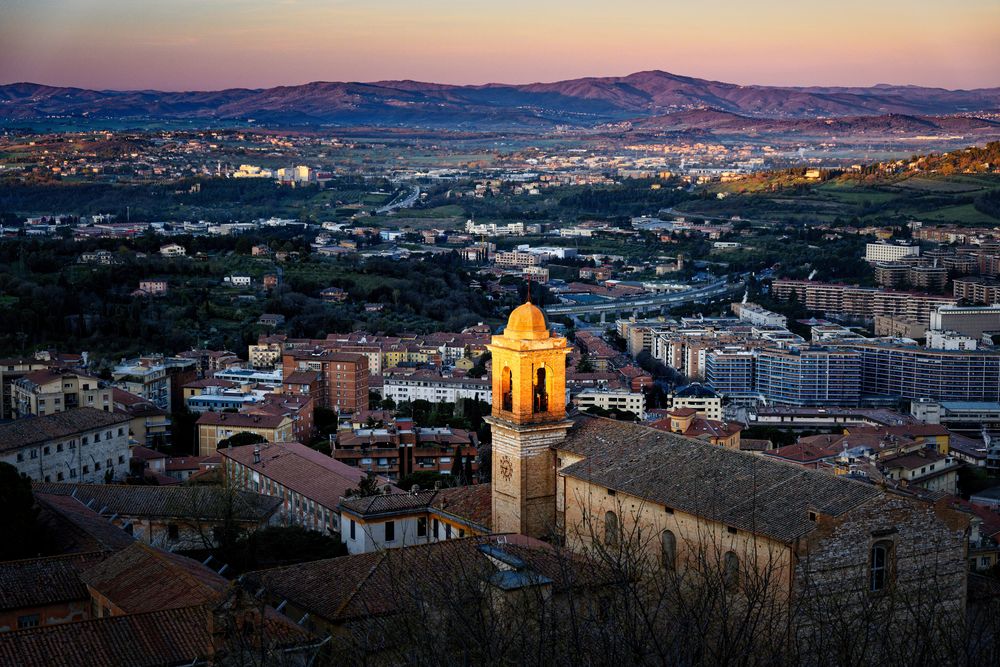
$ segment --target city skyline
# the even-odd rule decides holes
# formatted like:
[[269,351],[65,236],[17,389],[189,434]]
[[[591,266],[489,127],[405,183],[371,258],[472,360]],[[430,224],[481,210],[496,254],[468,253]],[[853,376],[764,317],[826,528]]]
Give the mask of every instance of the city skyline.
[[447,0],[430,0],[417,11],[411,5],[393,0],[369,6],[354,2],[228,0],[209,4],[180,0],[155,6],[137,6],[120,0],[15,2],[0,10],[0,84],[24,81],[87,88],[186,90],[293,85],[316,81],[370,81],[411,79],[452,84],[547,82],[592,76],[615,76],[651,69],[747,85],[809,86],[814,85],[866,86],[884,83],[970,89],[1000,85],[1000,5],[986,0],[972,0],[959,6],[928,2],[886,2],[873,6],[850,0],[835,7],[803,6],[783,0],[753,7],[726,0],[711,15],[685,4],[627,0],[611,9],[599,2],[533,4],[517,0],[500,7],[472,7]]

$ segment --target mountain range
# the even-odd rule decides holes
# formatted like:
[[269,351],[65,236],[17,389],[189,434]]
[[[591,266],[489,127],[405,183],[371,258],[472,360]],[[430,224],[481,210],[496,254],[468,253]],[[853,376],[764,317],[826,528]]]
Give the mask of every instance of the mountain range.
[[939,115],[1000,110],[1000,88],[961,90],[880,84],[872,87],[801,87],[745,86],[677,75],[661,71],[645,71],[621,77],[583,78],[550,83],[455,85],[402,81],[384,81],[369,83],[321,82],[261,89],[232,89],[188,92],[92,90],[21,83],[0,86],[0,120],[8,124],[55,117],[148,120],[192,119],[218,122],[251,120],[271,125],[361,125],[465,129],[542,128],[563,125],[589,127],[626,120],[654,124],[680,111],[705,110],[752,119],[809,120],[902,114],[910,116]]

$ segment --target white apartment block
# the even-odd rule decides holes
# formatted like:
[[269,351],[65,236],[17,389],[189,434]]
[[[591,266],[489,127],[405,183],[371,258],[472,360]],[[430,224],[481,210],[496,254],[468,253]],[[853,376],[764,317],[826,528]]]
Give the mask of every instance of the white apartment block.
[[870,263],[895,261],[908,256],[920,256],[920,249],[919,245],[910,245],[894,243],[886,243],[878,242],[876,243],[867,243],[866,248],[865,261]]
[[384,398],[390,398],[398,404],[403,401],[410,402],[420,399],[432,402],[447,402],[454,403],[463,398],[488,402],[492,402],[492,388],[489,380],[464,377],[460,378],[416,376],[388,377],[384,380],[382,393]]
[[586,389],[575,396],[578,408],[582,411],[590,407],[596,407],[606,410],[621,410],[634,413],[641,419],[645,419],[645,396],[640,392],[632,392],[625,390],[612,390]]

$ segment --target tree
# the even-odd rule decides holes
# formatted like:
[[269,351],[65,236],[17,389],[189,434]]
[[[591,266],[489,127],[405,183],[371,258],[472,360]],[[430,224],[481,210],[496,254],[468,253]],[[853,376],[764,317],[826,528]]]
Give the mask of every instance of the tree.
[[218,444],[217,449],[222,449],[230,447],[236,447],[254,444],[266,443],[267,439],[260,435],[249,432],[243,431],[237,433],[230,437],[222,440]]
[[0,543],[0,560],[8,560],[26,557],[34,553],[38,539],[37,512],[35,508],[30,479],[20,474],[14,466],[0,462],[0,507],[4,508],[0,516],[0,535],[4,536]]
[[580,356],[576,366],[576,371],[580,373],[591,373],[595,371],[594,366],[588,354],[585,353]]
[[372,471],[368,471],[365,477],[360,480],[358,487],[346,491],[347,497],[368,497],[380,494],[379,483],[379,479]]

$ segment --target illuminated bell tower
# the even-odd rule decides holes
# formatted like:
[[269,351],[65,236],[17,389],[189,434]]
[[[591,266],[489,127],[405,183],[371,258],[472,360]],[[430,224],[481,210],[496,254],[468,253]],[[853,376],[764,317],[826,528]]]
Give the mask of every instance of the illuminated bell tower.
[[513,310],[502,335],[493,336],[489,349],[492,356],[492,414],[487,419],[492,431],[492,530],[496,533],[517,533],[539,538],[555,534],[556,460],[550,446],[563,440],[572,422],[566,419],[566,359],[569,349],[566,338],[551,336],[541,310],[529,302]]

